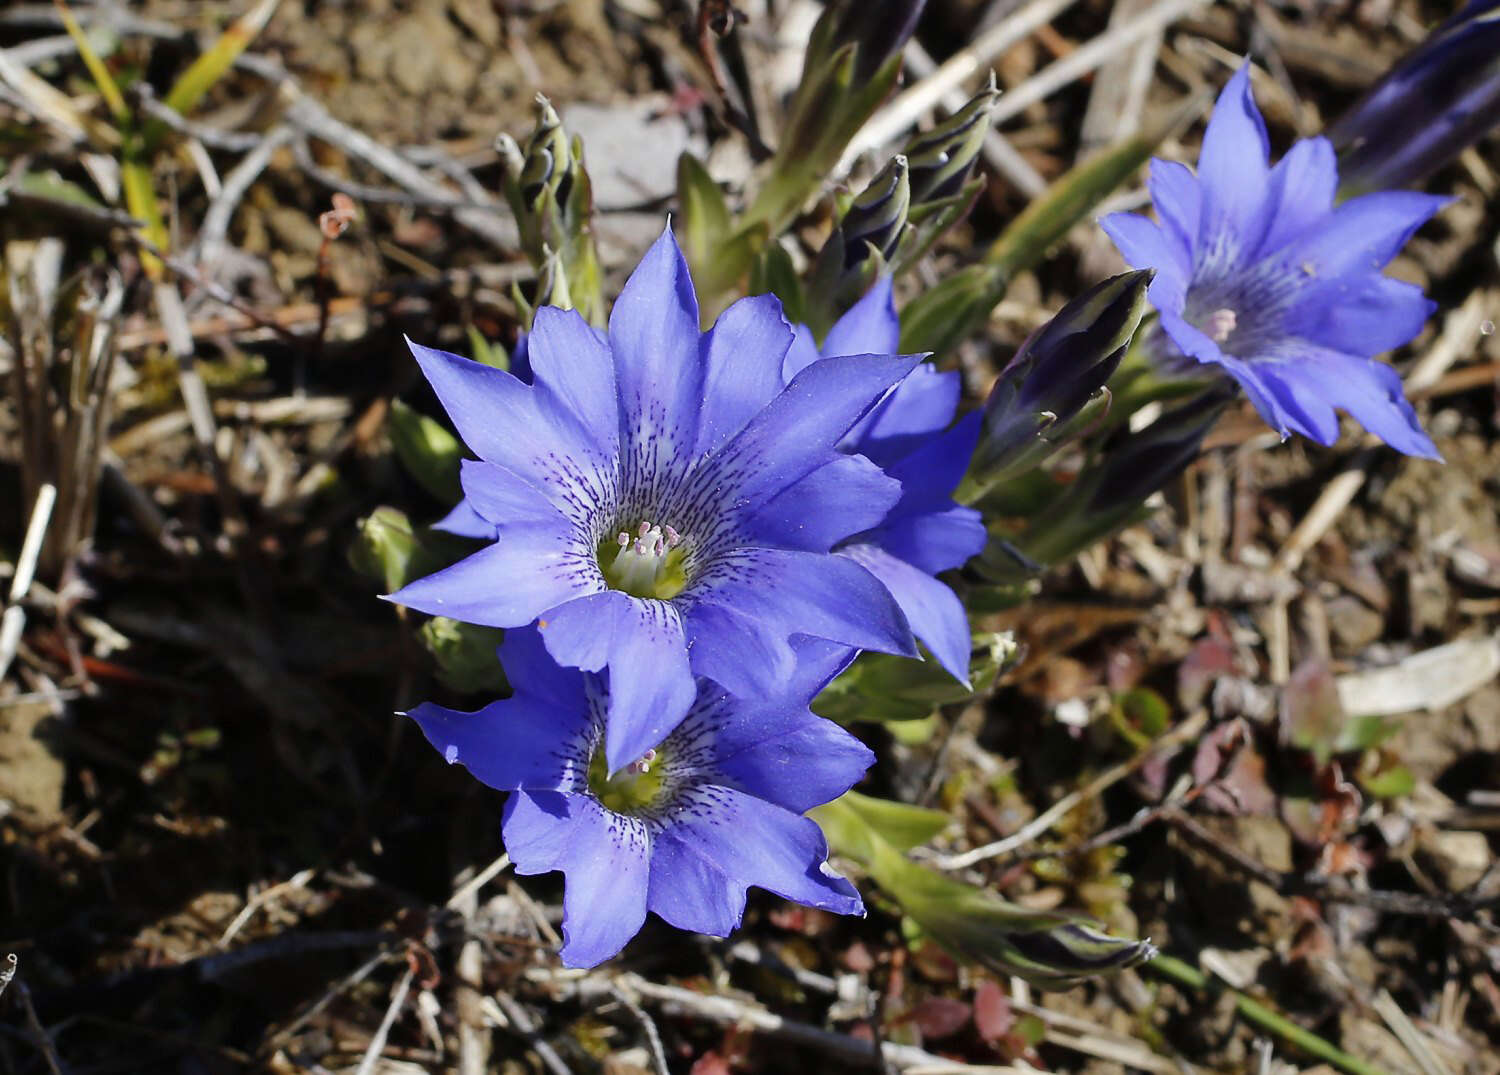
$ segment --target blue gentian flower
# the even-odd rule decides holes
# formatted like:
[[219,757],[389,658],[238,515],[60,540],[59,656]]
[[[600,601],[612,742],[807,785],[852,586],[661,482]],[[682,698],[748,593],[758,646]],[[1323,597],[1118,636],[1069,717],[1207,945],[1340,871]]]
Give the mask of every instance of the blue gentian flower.
[[508,632],[500,654],[516,685],[515,695],[469,714],[424,704],[410,712],[436,750],[492,788],[511,792],[502,820],[504,843],[518,874],[565,873],[562,961],[570,966],[592,966],[616,954],[643,924],[648,909],[679,929],[726,937],[741,921],[747,887],[754,885],[794,901],[843,914],[863,914],[863,905],[853,885],[827,868],[828,845],[816,823],[801,815],[849,790],[875,758],[849,733],[807,711],[807,700],[847,663],[849,650],[825,643],[799,642],[796,668],[770,698],[745,700],[699,678],[686,718],[641,758],[613,776],[603,747],[610,695],[606,677],[558,666],[534,628]]
[[919,362],[915,357],[863,355],[818,362],[784,385],[782,365],[794,335],[773,295],[735,302],[704,335],[686,264],[669,230],[654,244],[619,294],[605,336],[573,312],[542,307],[526,341],[532,384],[499,370],[412,343],[412,350],[463,440],[480,459],[463,463],[461,478],[468,507],[490,527],[491,545],[391,597],[420,611],[506,629],[538,621],[549,651],[562,665],[610,673],[606,752],[611,772],[619,771],[661,740],[694,703],[694,675],[707,676],[735,694],[769,696],[794,669],[793,634],[860,648],[914,656],[916,647],[904,614],[882,584],[854,559],[829,553],[835,543],[880,523],[902,494],[900,481],[868,459],[838,450],[844,434]]
[[[889,588],[917,636],[950,674],[967,685],[971,645],[967,615],[957,595],[934,575],[962,565],[985,546],[986,532],[978,511],[957,505],[950,497],[970,462],[979,433],[981,416],[977,411],[952,425],[961,390],[959,374],[941,372],[923,362],[844,437],[843,449],[865,456],[901,483],[901,497],[876,525],[837,544],[834,551],[865,566]],[[820,352],[808,327],[799,324],[783,374],[788,381],[821,361],[842,361],[837,356],[895,352],[900,330],[889,277],[882,277],[830,330]]]
[[1393,368],[1371,357],[1413,339],[1435,307],[1417,287],[1380,273],[1414,231],[1445,204],[1445,199],[1412,192],[1371,193],[1334,207],[1337,173],[1334,152],[1326,138],[1299,140],[1273,168],[1269,166],[1267,129],[1253,102],[1247,64],[1234,75],[1220,96],[1205,132],[1196,175],[1182,164],[1152,160],[1149,187],[1161,224],[1133,214],[1112,214],[1102,225],[1132,266],[1157,270],[1148,294],[1161,316],[1156,346],[1221,368],[1240,384],[1265,420],[1284,437],[1295,432],[1329,445],[1339,434],[1335,407],[1343,409],[1393,447],[1410,455],[1439,458],[1433,443],[1421,429]]

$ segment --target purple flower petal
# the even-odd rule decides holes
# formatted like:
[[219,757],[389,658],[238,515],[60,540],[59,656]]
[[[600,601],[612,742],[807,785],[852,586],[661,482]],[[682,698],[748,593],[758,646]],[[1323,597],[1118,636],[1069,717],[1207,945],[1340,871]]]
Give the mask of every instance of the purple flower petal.
[[567,533],[573,520],[548,497],[556,494],[555,490],[544,491],[501,465],[484,461],[462,460],[460,468],[460,478],[464,493],[463,502],[478,516],[490,522],[492,529],[497,526],[516,527],[526,531],[543,531],[561,535]]
[[1307,289],[1286,316],[1285,325],[1289,335],[1301,337],[1332,350],[1359,355],[1373,355],[1398,347],[1418,335],[1437,306],[1415,285],[1383,276],[1341,277]]
[[619,409],[614,365],[608,342],[574,310],[565,311],[545,305],[536,311],[532,332],[527,337],[527,350],[534,383],[552,392],[594,433],[602,450],[612,458],[618,450]]
[[692,805],[674,820],[674,830],[684,842],[691,841],[704,858],[723,873],[800,903],[842,914],[863,914],[862,900],[847,880],[823,871],[827,853],[826,841],[815,823],[782,808],[733,789],[711,786],[697,789],[692,796]]
[[693,674],[713,680],[735,694],[744,697],[764,697],[780,690],[797,668],[796,652],[788,637],[780,632],[781,623],[767,624],[728,604],[700,602],[690,608],[683,621]]
[[[955,372],[940,372],[928,363],[922,362],[888,394],[852,429],[845,442],[847,448],[865,455],[882,467],[891,467],[904,457],[921,449],[952,422],[961,392],[960,376]],[[957,477],[939,493],[946,496],[958,482]],[[929,483],[935,490],[942,480],[934,476]]]
[[563,795],[570,815],[575,817],[571,837],[557,866],[565,873],[562,961],[568,967],[592,967],[617,954],[644,923],[650,874],[651,837],[643,821],[605,811],[594,798],[581,795]]
[[966,687],[970,686],[969,675],[971,637],[967,615],[962,604],[950,588],[927,572],[875,546],[867,544],[850,544],[838,551],[864,566],[890,591],[906,616],[916,637],[924,643],[945,670]]
[[1435,460],[1442,459],[1432,441],[1422,430],[1413,408],[1405,398],[1400,378],[1390,366],[1375,360],[1311,346],[1297,349],[1300,353],[1282,360],[1277,366],[1283,377],[1294,381],[1348,411],[1364,428],[1404,454]]
[[663,466],[673,457],[690,454],[695,444],[704,373],[699,353],[699,310],[686,262],[668,228],[647,252],[622,289],[610,315],[608,339],[614,359],[622,419],[622,456],[633,466]]
[[505,847],[517,874],[525,876],[545,873],[559,869],[569,847],[577,817],[570,809],[570,796],[557,792],[518,792],[508,796],[502,816],[502,829]]
[[898,353],[900,328],[893,297],[892,280],[889,275],[881,275],[874,284],[831,328],[821,349],[822,356],[829,357],[856,355],[889,355]]
[[1189,267],[1180,260],[1180,245],[1172,241],[1161,227],[1139,215],[1127,213],[1113,213],[1101,219],[1100,225],[1132,268],[1157,270],[1148,292],[1152,302],[1159,309],[1181,310],[1186,296]]
[[559,398],[543,387],[526,385],[506,372],[440,351],[406,341],[465,444],[482,459],[501,464],[543,489],[554,486],[585,496],[598,496],[603,483],[601,473],[613,463],[598,434],[589,431]]
[[753,508],[825,463],[838,441],[887,389],[902,379],[920,360],[908,356],[861,356],[827,359],[810,365],[736,436],[699,468],[688,496],[702,498],[707,489],[718,490],[721,499],[746,506],[741,517],[753,514]]
[[1337,168],[1332,147],[1327,139],[1319,137],[1297,141],[1271,171],[1262,211],[1268,218],[1269,224],[1258,249],[1258,256],[1265,256],[1298,239],[1317,226],[1331,209],[1338,182]]
[[819,351],[810,328],[802,323],[794,326],[794,338],[783,361],[782,378],[783,382],[788,383],[803,370],[824,357]]
[[1198,253],[1199,263],[1213,263],[1235,251],[1257,250],[1266,223],[1259,213],[1268,177],[1269,141],[1263,119],[1255,105],[1250,84],[1250,65],[1246,63],[1233,75],[1218,98],[1205,131],[1197,169],[1202,195]]
[[462,764],[482,783],[501,791],[586,791],[587,755],[583,751],[586,734],[591,726],[580,682],[577,691],[577,707],[570,713],[550,700],[519,691],[508,700],[494,702],[473,713],[450,710],[425,702],[407,714],[418,723],[430,743],[452,764]]
[[746,521],[743,529],[750,543],[773,543],[812,552],[828,552],[838,541],[879,524],[901,496],[901,484],[863,456],[845,455],[834,458],[771,498],[754,516]]
[[459,501],[449,513],[430,528],[463,537],[493,541],[497,535],[496,524],[479,515],[466,499]]
[[695,603],[726,607],[760,624],[763,629],[783,639],[802,633],[859,648],[911,656],[915,649],[910,630],[898,606],[877,580],[862,568],[847,559],[797,551],[745,547],[717,560],[708,570],[695,590]]
[[467,623],[506,628],[522,626],[561,603],[599,591],[604,586],[592,557],[579,551],[567,532],[535,527],[507,532],[504,540],[492,544],[446,568],[410,583],[387,598],[391,601],[431,615],[447,616]]
[[748,885],[725,873],[703,855],[697,840],[682,837],[672,828],[654,836],[647,902],[648,909],[676,928],[717,937],[726,937],[741,924]]
[[1167,236],[1172,240],[1174,247],[1174,262],[1186,268],[1192,264],[1201,211],[1202,196],[1198,180],[1191,170],[1183,164],[1153,158],[1148,164],[1148,189]]
[[712,756],[690,771],[708,783],[728,786],[798,813],[834,799],[849,787],[851,773],[861,773],[874,763],[876,757],[863,743],[833,722],[809,715],[806,699],[751,702],[727,696],[707,702],[682,729],[689,739],[695,730],[694,720],[712,740]]
[[656,746],[682,719],[695,696],[680,612],[669,602],[635,598],[618,591],[608,590],[554,608],[540,625],[548,651],[560,663],[593,672],[608,668],[610,698],[605,740],[607,764],[614,773]]
[[974,509],[953,505],[945,509],[902,515],[889,520],[880,527],[861,536],[861,540],[877,545],[898,558],[933,574],[960,567],[985,546],[987,535],[981,516]]
[[[902,483],[902,497],[890,515],[901,516],[922,512],[946,513],[955,506],[949,495],[964,476],[974,452],[982,428],[983,413],[975,410],[941,434],[926,438],[905,456],[888,467],[888,474]],[[970,554],[976,553],[983,543],[982,539]]]
[[741,430],[782,388],[781,369],[794,334],[782,314],[781,303],[773,294],[740,299],[722,313],[712,329],[703,338],[701,347],[704,367],[703,398],[694,454],[699,456],[717,449]]
[[1389,262],[1417,229],[1451,200],[1410,191],[1367,194],[1339,205],[1318,229],[1286,247],[1280,257],[1289,266],[1314,279],[1327,279],[1353,273],[1376,273]]
[[1337,414],[1317,385],[1298,375],[1297,364],[1291,363],[1262,361],[1255,364],[1256,375],[1274,404],[1279,420],[1289,431],[1300,434],[1320,444],[1331,445],[1337,440],[1339,429]]

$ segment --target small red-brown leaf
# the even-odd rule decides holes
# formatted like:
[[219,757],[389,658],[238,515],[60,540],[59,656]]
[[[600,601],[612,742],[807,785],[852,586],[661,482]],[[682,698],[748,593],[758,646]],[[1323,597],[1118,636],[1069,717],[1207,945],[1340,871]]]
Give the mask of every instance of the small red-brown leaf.
[[955,1034],[969,1022],[972,1010],[968,1004],[953,998],[932,995],[922,1000],[911,1012],[911,1019],[926,1039],[940,1039]]
[[727,1060],[715,1051],[709,1051],[698,1058],[690,1068],[690,1075],[731,1075],[731,1069]]
[[841,960],[846,969],[853,972],[863,974],[875,969],[876,961],[866,945],[860,941],[855,941],[842,953]]
[[991,1045],[997,1044],[1003,1040],[1015,1024],[1015,1015],[1007,995],[995,982],[987,980],[981,982],[975,994],[973,1005],[973,1018],[980,1036]]

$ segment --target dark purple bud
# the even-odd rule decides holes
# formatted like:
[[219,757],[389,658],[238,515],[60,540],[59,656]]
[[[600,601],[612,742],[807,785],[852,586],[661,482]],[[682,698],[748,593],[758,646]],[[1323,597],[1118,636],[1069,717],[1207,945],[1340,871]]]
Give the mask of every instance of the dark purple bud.
[[854,75],[856,84],[868,80],[893,57],[900,54],[913,32],[925,6],[926,0],[830,0],[814,31],[809,50],[809,61],[815,48],[831,54],[846,45],[853,43],[856,47]]
[[1500,0],[1471,0],[1462,10],[1438,27],[1426,40],[1388,71],[1355,106],[1326,132],[1340,154],[1341,190],[1345,195],[1414,185],[1500,124]]
[[1183,471],[1197,456],[1203,440],[1235,393],[1235,386],[1227,384],[1215,388],[1185,404],[1164,413],[1142,431],[1123,431],[1102,447],[1091,498],[1086,509],[1087,513],[1108,516],[1132,511]]
[[985,405],[984,428],[970,475],[983,488],[1034,466],[1078,429],[1078,420],[1090,403],[1105,402],[1104,387],[1118,366],[1145,311],[1151,272],[1143,270],[1117,275],[1094,286],[1070,302],[1021,346],[995,383]]
[[908,175],[908,162],[904,156],[897,155],[876,175],[850,205],[838,227],[842,243],[844,269],[853,268],[875,252],[888,262],[899,243],[905,228],[911,199]]

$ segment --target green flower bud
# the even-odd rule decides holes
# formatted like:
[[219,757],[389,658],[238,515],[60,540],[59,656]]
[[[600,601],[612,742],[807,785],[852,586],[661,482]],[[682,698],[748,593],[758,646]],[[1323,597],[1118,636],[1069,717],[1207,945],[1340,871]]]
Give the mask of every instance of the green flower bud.
[[450,688],[463,693],[509,693],[510,687],[496,653],[505,633],[500,629],[464,623],[445,617],[435,617],[424,624],[419,633],[423,644],[433,656],[440,679]]
[[868,258],[872,252],[878,254],[884,263],[891,260],[903,236],[911,201],[908,161],[903,155],[897,155],[877,174],[854,200],[840,222],[837,233],[842,252],[843,269],[850,270]]
[[536,126],[523,148],[512,137],[502,134],[494,142],[504,170],[503,191],[516,219],[523,247],[538,272],[541,292],[535,302],[523,305],[524,321],[529,325],[531,310],[542,304],[576,307],[588,320],[601,324],[605,312],[592,229],[592,192],[579,141],[568,136],[555,109],[543,95],[536,96]]
[[970,175],[990,127],[989,117],[1000,94],[992,71],[986,86],[961,109],[929,131],[915,136],[903,150],[910,164],[911,198],[914,206],[925,206],[959,194]]

